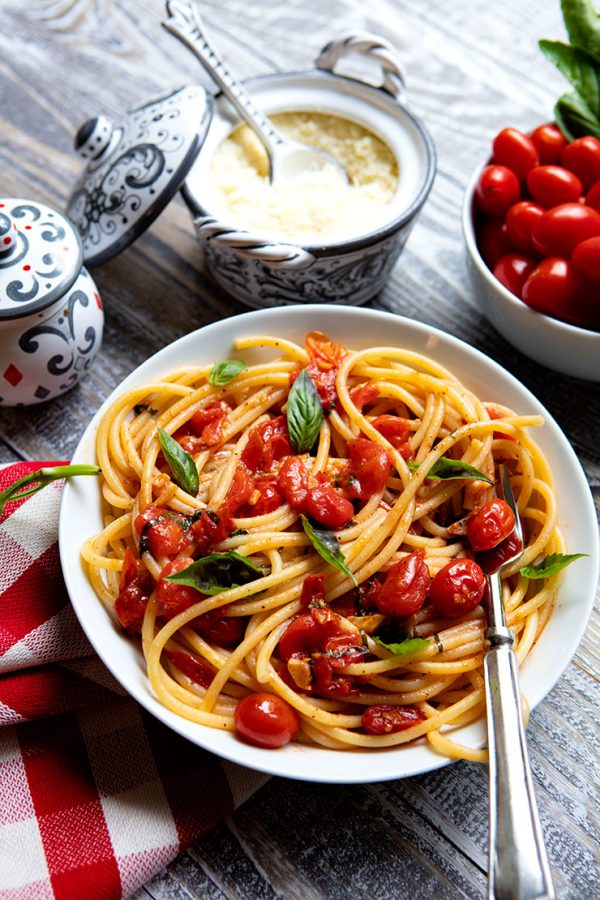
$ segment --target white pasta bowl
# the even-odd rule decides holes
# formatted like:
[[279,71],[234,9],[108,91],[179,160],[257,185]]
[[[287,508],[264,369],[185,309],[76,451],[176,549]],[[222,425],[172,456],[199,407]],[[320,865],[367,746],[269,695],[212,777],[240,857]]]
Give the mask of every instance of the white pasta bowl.
[[[269,334],[301,341],[307,332],[318,329],[351,348],[392,345],[403,346],[435,358],[484,399],[502,403],[523,414],[543,414],[547,424],[535,435],[556,476],[560,526],[566,538],[568,552],[581,552],[589,555],[565,571],[551,620],[522,668],[522,689],[534,708],[553,687],[577,648],[593,605],[599,558],[598,533],[594,507],[585,475],[566,437],[535,397],[504,369],[472,347],[429,326],[391,314],[370,310],[317,305],[263,310],[229,318],[193,332],[161,350],[135,370],[107,400],[87,428],[73,457],[75,463],[95,463],[95,441],[100,419],[117,395],[138,385],[160,380],[161,376],[182,365],[206,363],[229,356],[236,337]],[[102,529],[100,483],[95,479],[74,479],[66,484],[62,503],[59,532],[62,568],[73,607],[88,638],[105,665],[134,699],[174,731],[224,758],[275,775],[320,782],[361,783],[407,777],[441,767],[451,761],[435,752],[425,740],[401,747],[372,751],[337,751],[291,743],[278,750],[266,750],[243,743],[232,733],[216,730],[182,719],[161,705],[151,690],[138,642],[127,637],[101,603],[88,580],[79,554],[82,542]],[[478,748],[485,743],[485,726],[482,721],[453,732],[459,742]],[[273,351],[263,351],[271,359]]]
[[483,259],[478,249],[475,231],[474,198],[475,187],[484,166],[480,166],[474,173],[465,193],[462,212],[462,225],[466,245],[468,268],[476,299],[483,313],[500,333],[519,350],[539,363],[564,374],[592,381],[600,381],[600,332],[589,330],[549,317],[531,308],[511,292],[496,278]]

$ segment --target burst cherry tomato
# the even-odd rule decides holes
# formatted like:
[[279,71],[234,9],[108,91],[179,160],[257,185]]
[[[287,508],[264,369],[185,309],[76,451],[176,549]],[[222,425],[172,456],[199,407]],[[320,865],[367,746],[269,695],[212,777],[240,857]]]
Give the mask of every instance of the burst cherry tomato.
[[543,207],[530,201],[521,201],[509,209],[506,218],[506,223],[508,235],[513,245],[520,250],[530,253],[536,252],[532,241],[532,230],[545,211]]
[[148,548],[153,556],[173,556],[181,550],[186,541],[186,534],[182,525],[183,517],[179,517],[165,509],[153,506],[148,506],[145,511],[137,516],[134,523],[135,530],[148,543]]
[[204,596],[193,588],[185,585],[181,585],[166,581],[167,577],[180,572],[187,568],[191,563],[191,559],[176,559],[166,565],[162,571],[156,587],[156,596],[162,613],[166,618],[170,619],[202,600]]
[[363,728],[367,733],[377,735],[395,733],[405,730],[414,726],[425,720],[425,715],[419,707],[414,705],[399,706],[385,705],[374,705],[367,708],[363,714],[362,719]]
[[381,590],[375,598],[376,607],[385,615],[404,617],[411,615],[419,610],[424,604],[430,584],[430,578],[429,571],[421,551],[415,551],[392,566],[388,571],[386,579]]
[[502,165],[490,165],[484,169],[478,181],[475,192],[479,208],[486,214],[492,216],[503,216],[510,207],[520,199],[521,190],[518,178],[512,170]]
[[308,471],[304,462],[301,457],[293,456],[284,461],[279,472],[278,479],[278,487],[285,499],[295,511],[301,511],[305,502],[308,492]]
[[464,558],[459,558],[453,560],[437,573],[431,581],[429,596],[431,602],[435,609],[444,616],[453,617],[463,616],[475,609],[481,602],[486,588],[486,578],[478,564],[472,560]]
[[581,181],[586,189],[592,186],[600,177],[600,140],[593,136],[588,135],[575,140],[564,148],[561,157],[561,164],[575,174]]
[[355,406],[362,411],[363,407],[373,402],[379,395],[379,388],[377,384],[371,381],[365,382],[367,383],[362,384],[350,391],[350,397]]
[[291,451],[286,419],[283,415],[254,427],[250,432],[248,441],[241,457],[243,462],[251,472],[270,470],[274,462],[290,455]]
[[257,501],[252,505],[246,504],[238,510],[238,516],[243,518],[264,515],[274,511],[284,502],[282,495],[273,476],[259,476],[255,481],[255,486],[260,495]]
[[577,300],[579,285],[576,271],[572,263],[564,258],[556,257],[549,257],[540,262],[530,275],[523,287],[522,298],[527,305],[541,313],[575,324],[580,324],[575,305]]
[[147,573],[138,575],[136,559],[129,546],[126,550],[119,582],[119,592],[115,604],[115,611],[120,623],[125,630],[132,634],[138,631],[141,627],[148,600],[153,588],[152,578]]
[[485,220],[477,230],[477,242],[478,248],[483,259],[489,268],[492,269],[501,257],[512,249],[512,245],[508,233],[506,221],[498,218]]
[[493,148],[494,162],[508,167],[522,180],[532,168],[539,165],[539,156],[535,146],[530,137],[515,128],[504,128],[496,137],[493,142]]
[[342,635],[349,635],[349,644],[355,647],[361,647],[361,638],[358,631],[346,631],[341,626],[339,617],[328,607],[322,608],[313,608],[293,619],[283,634],[278,645],[279,654],[282,660],[287,661],[293,657],[308,655],[319,651],[323,651],[325,643],[331,638],[336,638]]
[[283,746],[291,741],[297,733],[300,727],[300,718],[297,712],[285,701],[277,695],[264,692],[250,694],[241,700],[237,705],[234,716],[236,729],[239,735],[247,742],[263,748],[274,749]]
[[190,424],[195,433],[200,436],[204,444],[208,446],[213,446],[221,443],[223,429],[229,413],[231,412],[231,407],[224,401],[218,401],[196,411],[190,420]]
[[302,589],[301,600],[302,606],[307,607],[315,601],[324,603],[325,597],[323,585],[326,576],[322,574],[315,574],[307,576],[304,580]]
[[374,494],[383,490],[391,469],[391,463],[386,448],[370,440],[362,438],[349,441],[347,445],[353,478],[349,490],[350,495],[360,499],[367,499]]
[[303,511],[319,523],[330,529],[336,530],[341,528],[351,520],[354,513],[354,508],[349,500],[339,494],[321,473],[316,484],[309,488],[303,507]]
[[190,653],[181,651],[168,650],[164,653],[170,661],[187,677],[192,681],[205,688],[209,687],[215,675],[215,671],[208,663],[201,659]]
[[527,176],[527,186],[532,198],[544,207],[549,208],[562,204],[576,202],[582,196],[583,186],[580,180],[575,174],[560,166],[548,165],[546,166],[539,166],[531,170]]
[[577,244],[592,237],[600,235],[600,213],[588,206],[577,203],[565,203],[546,211],[533,228],[532,237],[534,245],[539,252],[545,256],[561,256],[568,257]]
[[239,510],[247,503],[254,493],[255,489],[255,483],[244,464],[241,463],[236,469],[223,503],[219,508],[218,513],[219,517],[227,531],[230,532],[233,528],[233,524],[232,517],[236,516]]
[[586,205],[600,212],[600,180],[598,180],[590,189],[587,194],[586,199]]
[[523,285],[530,274],[536,266],[536,262],[534,258],[521,253],[509,253],[502,257],[493,269],[493,274],[507,289],[520,298],[522,294]]
[[518,537],[515,530],[511,534],[491,550],[478,553],[478,562],[481,568],[484,573],[491,574],[495,572],[518,552],[522,549],[522,542]]
[[538,153],[541,165],[560,163],[562,150],[567,146],[568,141],[557,126],[551,122],[538,127],[531,132],[530,138]]
[[600,281],[600,235],[586,240],[578,244],[573,251],[572,256],[572,261],[576,268],[591,279]]
[[[243,638],[246,624],[245,618],[225,615],[227,606],[223,606],[197,617],[190,623],[205,639],[223,647],[237,646]],[[198,597],[203,596],[196,592]]]
[[500,498],[492,498],[481,506],[478,510],[469,516],[467,523],[467,536],[474,551],[490,550],[510,535],[515,526],[515,518],[512,510],[508,503]]
[[412,452],[408,442],[411,432],[406,419],[396,415],[392,415],[385,414],[377,417],[371,422],[374,428],[384,436],[394,448],[398,450],[404,459],[408,459]]

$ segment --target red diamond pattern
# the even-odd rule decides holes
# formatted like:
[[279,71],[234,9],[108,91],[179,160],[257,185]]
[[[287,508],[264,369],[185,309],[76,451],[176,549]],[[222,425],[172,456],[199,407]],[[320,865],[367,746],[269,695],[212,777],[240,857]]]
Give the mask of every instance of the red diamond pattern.
[[11,363],[3,373],[3,378],[13,386],[15,386],[23,379],[23,374]]

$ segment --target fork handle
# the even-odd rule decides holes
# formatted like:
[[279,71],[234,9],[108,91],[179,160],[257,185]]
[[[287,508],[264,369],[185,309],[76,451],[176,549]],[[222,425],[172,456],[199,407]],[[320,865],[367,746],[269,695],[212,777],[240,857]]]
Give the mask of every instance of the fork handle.
[[490,811],[489,900],[532,900],[537,899],[554,900],[554,892],[535,800],[523,723],[518,674],[518,663],[512,647],[512,632],[503,625],[489,632],[490,647],[484,661],[487,702],[488,743],[489,747]]

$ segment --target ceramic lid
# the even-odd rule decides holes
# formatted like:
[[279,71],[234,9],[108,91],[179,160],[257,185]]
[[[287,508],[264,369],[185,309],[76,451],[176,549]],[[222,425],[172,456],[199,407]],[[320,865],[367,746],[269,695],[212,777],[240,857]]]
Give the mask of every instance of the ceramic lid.
[[92,265],[106,262],[135,240],[157,217],[180,187],[200,150],[211,120],[213,108],[213,98],[201,86],[186,86],[129,112],[121,124],[115,126],[105,115],[89,120],[81,126],[75,140],[75,148],[88,163],[68,203],[67,214],[81,235],[85,264]]
[[79,275],[82,265],[82,248],[79,236],[72,224],[60,213],[41,203],[22,199],[0,199],[0,319],[14,319],[41,310],[55,302],[68,291]]

